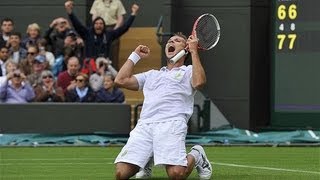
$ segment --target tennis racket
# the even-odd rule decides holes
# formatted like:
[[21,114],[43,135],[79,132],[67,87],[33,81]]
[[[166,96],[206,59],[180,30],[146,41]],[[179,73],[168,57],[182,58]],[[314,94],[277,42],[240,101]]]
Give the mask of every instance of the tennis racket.
[[[209,50],[216,46],[219,40],[220,36],[220,26],[218,21],[214,15],[207,13],[202,15],[201,15],[195,22],[193,26],[192,33],[192,35],[196,36],[198,39],[198,48],[201,50]],[[177,53],[173,58],[171,58],[169,62],[172,64],[174,64],[182,57],[188,53],[188,49],[186,48]]]

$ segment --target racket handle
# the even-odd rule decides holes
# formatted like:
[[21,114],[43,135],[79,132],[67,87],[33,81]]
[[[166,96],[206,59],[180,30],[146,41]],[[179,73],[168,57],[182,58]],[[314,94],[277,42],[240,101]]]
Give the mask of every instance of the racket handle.
[[172,64],[174,64],[182,57],[186,54],[188,53],[187,50],[184,49],[182,50],[172,58],[171,58],[169,62]]

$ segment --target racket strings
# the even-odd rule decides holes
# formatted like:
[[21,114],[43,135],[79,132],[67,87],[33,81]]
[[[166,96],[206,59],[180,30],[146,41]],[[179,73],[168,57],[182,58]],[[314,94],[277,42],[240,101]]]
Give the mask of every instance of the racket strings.
[[199,46],[203,49],[208,49],[212,48],[214,44],[218,41],[220,34],[220,30],[219,26],[214,18],[215,17],[213,17],[209,15],[206,15],[199,19],[199,20],[195,29],[196,31],[197,37],[199,40]]

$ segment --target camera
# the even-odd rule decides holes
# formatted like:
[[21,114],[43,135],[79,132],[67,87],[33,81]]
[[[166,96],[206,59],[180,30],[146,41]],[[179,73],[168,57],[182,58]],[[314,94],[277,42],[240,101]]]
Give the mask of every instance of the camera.
[[21,77],[20,73],[14,73],[13,76],[14,77],[20,78]]
[[103,62],[101,62],[99,63],[99,67],[100,69],[103,65],[107,65]]

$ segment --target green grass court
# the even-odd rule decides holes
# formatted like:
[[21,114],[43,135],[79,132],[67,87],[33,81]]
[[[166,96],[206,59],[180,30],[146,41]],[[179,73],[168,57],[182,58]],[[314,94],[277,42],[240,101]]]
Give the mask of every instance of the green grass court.
[[[41,179],[52,179],[57,180],[72,179],[76,180],[83,179],[89,180],[102,179],[113,179],[114,169],[114,159],[122,147],[0,147],[0,180],[13,180],[28,179],[32,180]],[[208,157],[213,165],[214,170],[213,179],[225,180],[226,179],[233,179],[237,180],[242,179],[249,180],[264,179],[268,180],[273,179],[289,180],[296,179],[306,180],[311,179],[320,180],[320,147],[205,147]],[[153,179],[166,179],[166,175],[164,169],[159,167],[153,167]],[[189,179],[198,179],[195,170]]]

